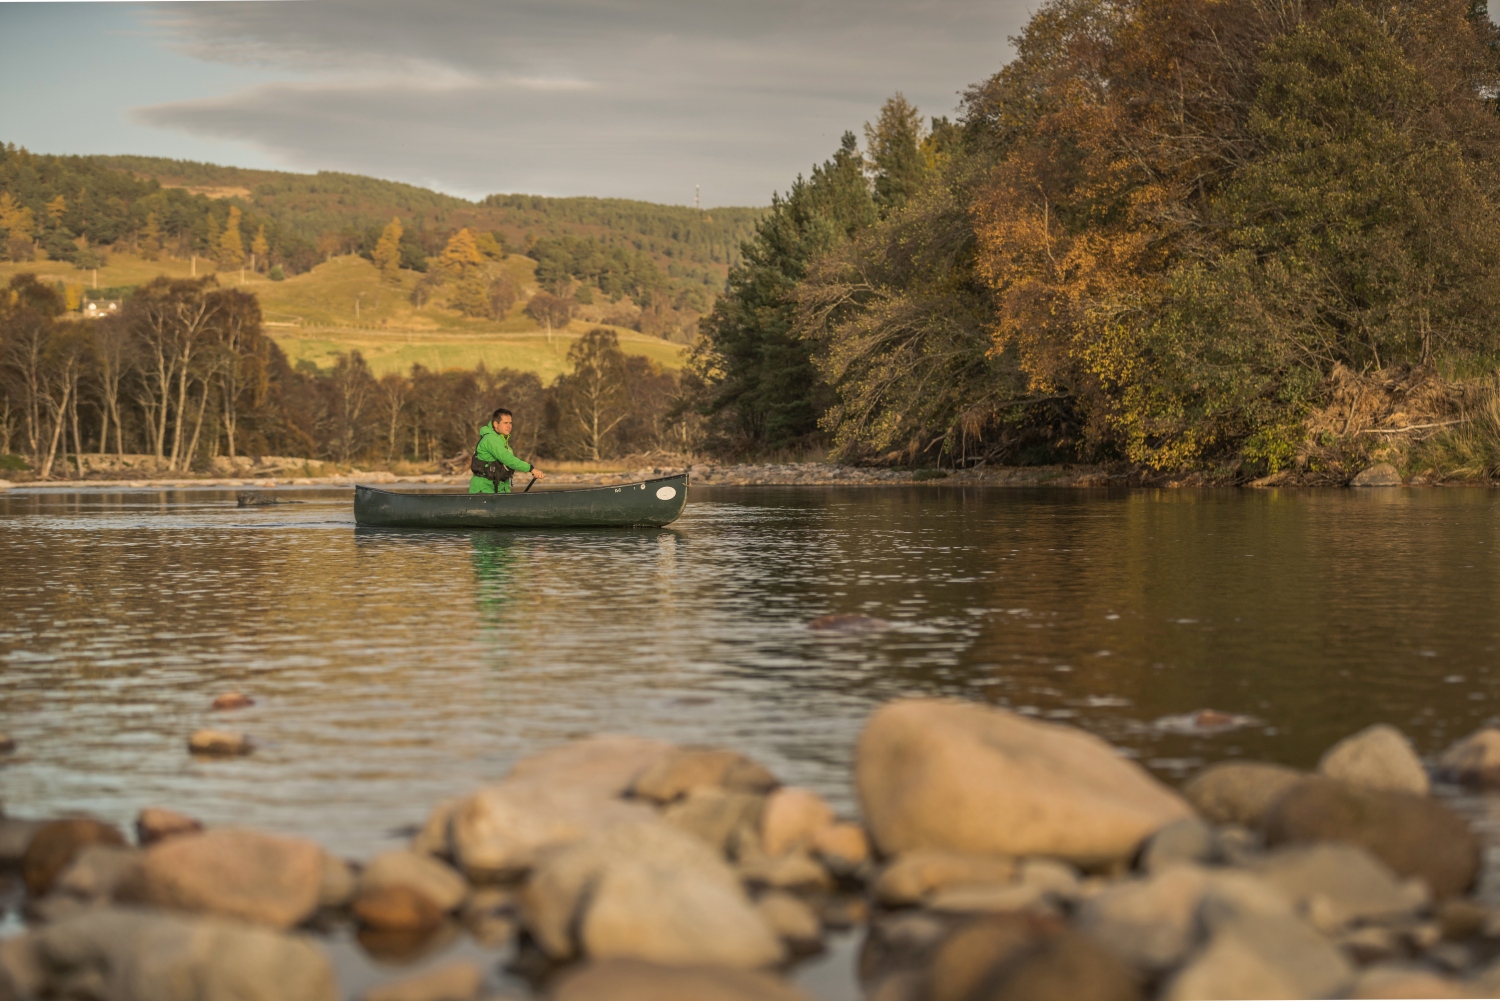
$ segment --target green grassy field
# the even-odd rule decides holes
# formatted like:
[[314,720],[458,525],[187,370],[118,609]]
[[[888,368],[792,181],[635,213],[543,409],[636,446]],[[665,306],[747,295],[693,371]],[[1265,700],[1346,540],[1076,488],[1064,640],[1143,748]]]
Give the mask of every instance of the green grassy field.
[[[567,348],[596,324],[575,320],[565,329],[556,329],[550,338],[524,311],[519,301],[502,320],[474,319],[433,304],[417,309],[408,297],[422,275],[403,270],[397,283],[384,283],[374,265],[354,255],[332,259],[308,272],[277,283],[251,271],[219,273],[220,284],[254,292],[260,301],[268,333],[294,363],[306,360],[326,369],[340,353],[359,349],[377,375],[408,370],[415,362],[431,369],[472,368],[481,362],[487,367],[534,371],[546,382],[565,371]],[[110,254],[108,265],[95,272],[77,270],[63,262],[0,263],[0,281],[25,272],[86,290],[142,284],[161,274],[186,278],[194,268],[189,261],[167,260],[148,262],[126,254]],[[673,370],[681,368],[685,347],[626,329],[614,328],[626,353],[646,356]],[[528,294],[532,290],[535,261],[513,254],[497,267],[505,269]],[[200,259],[196,273],[203,276],[213,267]]]

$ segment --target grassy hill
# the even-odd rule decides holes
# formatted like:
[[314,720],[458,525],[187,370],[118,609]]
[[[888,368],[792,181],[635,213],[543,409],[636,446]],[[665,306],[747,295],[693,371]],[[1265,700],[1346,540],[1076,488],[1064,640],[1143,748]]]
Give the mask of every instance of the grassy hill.
[[[536,372],[546,383],[566,369],[567,350],[585,331],[601,324],[617,331],[624,351],[648,357],[674,371],[682,365],[683,346],[582,316],[550,336],[525,313],[522,298],[501,321],[470,318],[438,305],[412,306],[408,293],[422,276],[413,271],[401,271],[398,284],[382,283],[376,267],[358,256],[338,256],[306,273],[278,282],[250,271],[219,273],[221,285],[242,286],[258,295],[269,334],[294,363],[305,361],[323,368],[331,367],[338,353],[359,349],[377,375],[408,370],[414,362],[435,370],[484,366]],[[82,271],[63,261],[0,262],[0,282],[25,271],[73,288],[79,296],[97,295],[93,290],[127,289],[163,274],[177,278],[212,273],[211,263],[169,260],[148,262],[132,254],[109,254],[105,267]],[[497,267],[505,269],[529,292],[535,261],[513,254]]]

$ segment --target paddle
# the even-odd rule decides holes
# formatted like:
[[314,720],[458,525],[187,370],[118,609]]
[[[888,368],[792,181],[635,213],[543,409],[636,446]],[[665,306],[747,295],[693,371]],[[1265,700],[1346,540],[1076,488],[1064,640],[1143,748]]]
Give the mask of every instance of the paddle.
[[528,492],[537,480],[537,477],[533,476],[531,480],[523,491],[523,493]]

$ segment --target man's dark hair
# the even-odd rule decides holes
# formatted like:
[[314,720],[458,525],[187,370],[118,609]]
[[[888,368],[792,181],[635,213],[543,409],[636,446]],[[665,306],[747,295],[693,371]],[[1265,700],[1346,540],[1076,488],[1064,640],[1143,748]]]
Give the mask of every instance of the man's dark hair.
[[514,417],[511,411],[503,407],[495,410],[490,419],[490,423],[497,421],[503,416]]

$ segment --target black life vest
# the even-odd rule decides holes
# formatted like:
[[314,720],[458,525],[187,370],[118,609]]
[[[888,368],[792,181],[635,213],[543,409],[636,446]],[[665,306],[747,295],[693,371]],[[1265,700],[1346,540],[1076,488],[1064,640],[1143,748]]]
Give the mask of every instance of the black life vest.
[[478,458],[476,445],[476,452],[471,458],[471,474],[489,479],[495,484],[497,489],[502,482],[510,483],[515,471],[511,468],[498,460],[492,461],[485,461]]

